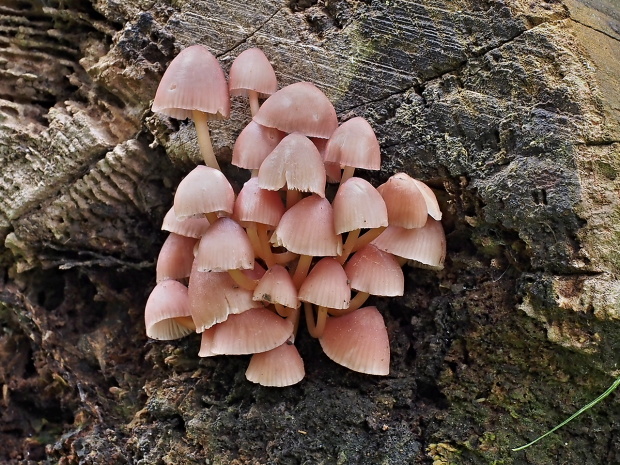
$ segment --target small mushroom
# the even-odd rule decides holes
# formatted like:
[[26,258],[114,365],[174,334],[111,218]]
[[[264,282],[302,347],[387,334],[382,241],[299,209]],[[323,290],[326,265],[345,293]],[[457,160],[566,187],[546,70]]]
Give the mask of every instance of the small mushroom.
[[253,116],[258,112],[259,106],[258,98],[266,98],[277,91],[277,79],[274,71],[269,61],[263,52],[257,48],[251,48],[244,51],[234,60],[229,72],[229,86],[230,94],[234,96],[239,95],[248,96],[252,115]]
[[174,58],[165,72],[158,87],[152,107],[152,111],[164,114],[173,118],[179,119],[192,118],[195,125],[200,149],[206,165],[219,170],[219,165],[215,157],[209,133],[208,120],[214,119],[228,118],[230,113],[230,98],[224,73],[217,59],[203,45],[193,45],[185,49]]

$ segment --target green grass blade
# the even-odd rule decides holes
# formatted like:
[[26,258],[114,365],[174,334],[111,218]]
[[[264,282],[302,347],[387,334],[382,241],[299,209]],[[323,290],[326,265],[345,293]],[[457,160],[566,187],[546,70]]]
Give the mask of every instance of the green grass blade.
[[564,421],[531,442],[522,446],[512,449],[513,452],[520,451],[525,449],[533,445],[541,440],[547,436],[553,433],[577,417],[597,404],[604,399],[614,391],[620,384],[620,376],[614,382],[607,390],[594,400],[583,407]]

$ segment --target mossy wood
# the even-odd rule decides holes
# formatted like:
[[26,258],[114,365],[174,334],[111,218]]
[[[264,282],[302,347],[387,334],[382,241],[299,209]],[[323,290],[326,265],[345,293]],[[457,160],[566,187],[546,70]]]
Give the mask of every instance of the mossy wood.
[[[620,463],[619,407],[616,395],[530,450],[514,453],[509,450],[534,438],[601,393],[618,373],[620,340],[620,15],[615,0],[499,1],[436,0],[300,1],[5,0],[0,7],[0,231],[3,244],[0,292],[0,463],[123,464],[230,464],[492,464]],[[407,267],[405,297],[372,300],[386,318],[392,350],[391,374],[384,378],[354,373],[329,361],[315,340],[301,334],[298,341],[308,375],[299,385],[287,389],[261,388],[244,379],[247,357],[198,359],[198,336],[172,343],[150,342],[145,335],[142,309],[155,280],[154,261],[165,236],[158,230],[179,179],[200,161],[193,124],[154,116],[149,107],[164,68],[181,49],[197,42],[210,48],[227,71],[234,58],[248,47],[259,46],[272,61],[281,85],[312,81],[328,95],[342,120],[361,115],[372,124],[382,146],[383,171],[368,178],[376,186],[398,170],[429,182],[440,198],[448,240],[448,259],[442,272]],[[239,186],[248,174],[229,165],[234,138],[249,120],[247,102],[234,98],[231,120],[211,123],[213,145],[226,174]]]

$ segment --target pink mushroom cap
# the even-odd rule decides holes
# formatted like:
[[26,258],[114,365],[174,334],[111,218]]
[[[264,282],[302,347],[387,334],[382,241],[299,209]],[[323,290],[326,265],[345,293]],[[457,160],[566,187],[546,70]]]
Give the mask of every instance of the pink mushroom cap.
[[160,81],[151,110],[178,119],[184,119],[192,116],[192,111],[197,110],[205,113],[212,119],[228,118],[230,113],[230,98],[224,73],[217,59],[202,45],[193,45],[180,52],[172,61]]
[[364,118],[356,117],[347,121],[338,127],[329,139],[324,157],[326,162],[336,162],[343,166],[348,166],[371,170],[379,170],[381,164],[380,147],[373,130],[369,123]]
[[343,316],[327,318],[323,335],[318,339],[326,355],[335,362],[354,371],[375,375],[389,375],[390,353],[389,339],[383,318],[376,307],[364,307]]
[[299,132],[309,137],[329,138],[339,125],[334,107],[326,96],[314,84],[307,82],[298,82],[285,87],[276,92],[263,103],[258,112],[254,117],[254,121],[264,126],[276,128],[287,133]]
[[251,48],[244,51],[234,60],[229,72],[229,88],[231,95],[239,95],[246,96],[249,90],[257,92],[260,97],[267,97],[277,91],[277,79],[273,68],[264,53],[259,48]]
[[178,323],[174,318],[183,318],[191,316],[189,308],[188,293],[187,287],[177,281],[171,280],[167,280],[157,284],[150,294],[145,307],[145,323],[147,336],[153,339],[164,340],[171,340],[180,338],[193,332],[192,330]]

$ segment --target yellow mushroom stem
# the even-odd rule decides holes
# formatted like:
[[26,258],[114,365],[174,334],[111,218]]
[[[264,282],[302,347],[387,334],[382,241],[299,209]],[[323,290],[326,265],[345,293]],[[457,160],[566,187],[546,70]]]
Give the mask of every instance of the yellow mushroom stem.
[[369,298],[370,294],[365,292],[359,291],[354,298],[351,299],[348,309],[349,310],[351,311],[359,309],[366,301]]
[[263,245],[259,237],[257,224],[253,222],[248,222],[246,226],[246,232],[247,234],[253,249],[256,256],[264,258],[264,254]]
[[273,254],[275,259],[275,262],[278,264],[283,265],[287,264],[291,262],[299,257],[299,255],[289,251],[286,252],[278,253]]
[[350,178],[353,177],[355,171],[355,167],[349,166],[345,166],[341,177],[340,184],[341,185]]
[[328,309],[326,307],[318,306],[317,318],[315,323],[313,308],[311,303],[304,302],[304,307],[307,327],[309,332],[312,337],[316,338],[320,338],[324,331],[325,325],[327,318]]
[[292,279],[294,284],[298,290],[305,279],[308,273],[313,257],[309,255],[300,255],[299,260]]
[[283,305],[278,303],[274,303],[274,306],[278,315],[279,315],[284,318],[287,318],[291,316],[295,309],[288,307],[283,306]]
[[337,261],[342,265],[348,258],[357,242],[359,237],[360,229],[356,229],[348,232],[347,238],[343,246],[342,253],[337,257]]
[[210,224],[211,225],[217,221],[218,217],[216,212],[210,212],[205,214],[204,216],[206,217]]
[[276,259],[273,254],[269,240],[269,236],[268,231],[269,226],[265,224],[259,223],[257,227],[258,239],[262,252],[261,256],[264,260],[268,268],[274,267],[272,266],[276,264]]
[[237,269],[233,269],[231,270],[227,270],[232,279],[241,287],[247,290],[254,291],[258,282],[258,281],[253,280],[245,275],[241,270]]
[[207,166],[222,171],[215,157],[209,133],[208,120],[207,114],[198,110],[192,110],[192,116],[195,126],[200,150],[206,165]]
[[374,228],[369,230],[365,233],[360,236],[355,243],[351,251],[354,252],[358,250],[367,245],[379,236],[387,227],[380,227],[378,228]]
[[258,111],[260,106],[259,103],[258,97],[258,93],[256,91],[252,90],[248,90],[248,95],[251,112],[252,117],[254,117]]
[[299,326],[300,315],[301,311],[299,307],[292,310],[291,314],[286,318],[293,323],[293,331],[289,341],[294,344],[295,339]]
[[192,317],[187,316],[189,317],[178,317],[174,318],[174,321],[185,328],[195,331],[196,327]]

